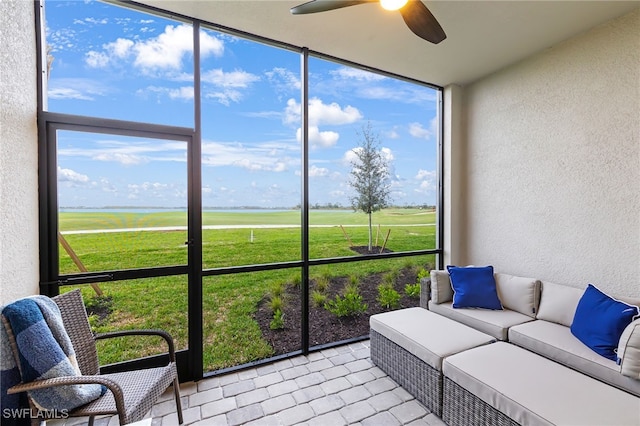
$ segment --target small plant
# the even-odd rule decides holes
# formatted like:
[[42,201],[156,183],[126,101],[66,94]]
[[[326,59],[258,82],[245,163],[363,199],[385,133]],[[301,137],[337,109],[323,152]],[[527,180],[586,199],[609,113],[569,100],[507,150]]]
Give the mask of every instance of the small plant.
[[362,297],[357,290],[352,287],[345,289],[344,297],[337,295],[334,300],[330,300],[324,304],[326,309],[338,317],[347,317],[359,315],[367,310],[368,306],[365,302],[364,304]]
[[284,318],[283,320],[284,315],[281,309],[277,309],[279,310],[274,311],[274,316],[269,325],[270,329],[275,330],[283,329],[284,327]]
[[360,281],[360,277],[356,275],[350,275],[349,278],[348,286],[359,288]]
[[396,282],[398,274],[393,272],[389,272],[384,275],[382,280],[384,284],[390,287],[394,286]]
[[285,283],[281,282],[279,282],[271,287],[271,292],[270,290],[271,298],[280,298],[283,296],[285,289]]
[[283,307],[283,300],[281,297],[271,296],[269,302],[269,307],[274,313],[279,310],[281,311]]
[[377,300],[383,308],[390,309],[398,309],[400,302],[400,295],[391,285],[387,284],[382,284],[378,286],[378,295]]
[[327,295],[317,290],[314,290],[311,295],[313,304],[317,307],[323,307],[327,300]]
[[412,284],[408,284],[406,285],[404,290],[406,295],[411,298],[415,299],[419,299],[420,297],[421,286],[419,282],[418,283]]
[[316,279],[315,284],[315,288],[318,292],[323,293],[325,293],[329,287],[330,281],[330,279],[326,276],[324,275]]
[[300,275],[294,275],[292,279],[291,280],[292,285],[298,289],[302,288],[301,287],[302,280]]
[[419,283],[422,278],[430,278],[430,272],[424,268],[420,268],[417,274],[417,282]]

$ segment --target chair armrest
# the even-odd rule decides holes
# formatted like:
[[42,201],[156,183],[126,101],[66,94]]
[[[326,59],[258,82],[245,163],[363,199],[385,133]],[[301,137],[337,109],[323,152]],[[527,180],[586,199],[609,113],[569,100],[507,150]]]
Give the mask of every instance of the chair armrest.
[[175,351],[173,339],[171,335],[163,330],[155,329],[144,329],[142,330],[123,330],[111,332],[96,334],[94,337],[96,340],[119,337],[128,336],[143,335],[152,336],[159,336],[163,338],[166,342],[168,346],[169,354],[171,363],[176,361],[175,355]]
[[[123,392],[120,386],[115,382],[107,378],[99,376],[87,375],[89,376],[66,376],[40,380],[27,383],[22,383],[12,387],[7,390],[7,394],[12,394],[60,386],[88,384],[98,384],[106,386],[112,392],[118,413],[124,413],[125,404]],[[124,420],[121,418],[121,422]]]

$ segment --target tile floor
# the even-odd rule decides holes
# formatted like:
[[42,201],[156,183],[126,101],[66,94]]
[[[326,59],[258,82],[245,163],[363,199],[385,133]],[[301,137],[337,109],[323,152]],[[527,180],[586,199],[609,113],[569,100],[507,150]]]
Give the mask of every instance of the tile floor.
[[[394,425],[445,425],[440,419],[429,411],[383,372],[372,364],[370,359],[369,340],[280,361],[266,365],[195,382],[182,383],[181,388],[184,421],[184,425],[325,425],[329,426],[348,425],[373,425],[377,426]],[[152,426],[169,426],[178,425],[172,392],[166,392],[150,412]],[[96,419],[95,426],[110,426],[118,424],[117,417]],[[80,419],[70,419],[65,422],[48,422],[48,425],[63,426],[79,425],[87,422]]]

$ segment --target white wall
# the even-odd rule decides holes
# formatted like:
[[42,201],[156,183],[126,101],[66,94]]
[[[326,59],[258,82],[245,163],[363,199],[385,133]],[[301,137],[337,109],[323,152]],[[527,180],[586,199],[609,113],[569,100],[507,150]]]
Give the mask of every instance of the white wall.
[[0,6],[0,221],[0,306],[21,297],[38,293],[38,263],[37,134],[36,113],[37,109],[36,74],[36,54],[34,20],[34,4],[29,1],[10,1],[2,0]]
[[582,287],[591,282],[614,294],[640,296],[640,9],[612,21],[464,88],[466,123],[465,175],[464,196],[460,206],[466,211],[463,228],[464,253],[459,256],[465,263],[494,265],[497,270]]

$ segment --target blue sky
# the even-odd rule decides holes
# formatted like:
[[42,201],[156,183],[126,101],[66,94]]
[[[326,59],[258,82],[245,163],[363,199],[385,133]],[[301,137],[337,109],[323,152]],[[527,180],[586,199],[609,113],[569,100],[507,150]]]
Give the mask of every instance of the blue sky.
[[[300,99],[300,53],[250,41],[204,28],[201,32],[202,116],[202,194],[204,207],[291,207],[300,203],[301,184]],[[192,27],[183,23],[100,2],[46,0],[47,41],[53,60],[48,86],[48,107],[50,111],[186,127],[194,127]],[[351,163],[364,126],[370,123],[390,168],[393,205],[435,204],[437,137],[436,118],[437,92],[433,89],[316,58],[309,59],[310,203],[349,205]],[[187,198],[187,146],[182,142],[64,131],[58,134],[58,162],[59,206],[100,208],[106,206],[185,207]]]

